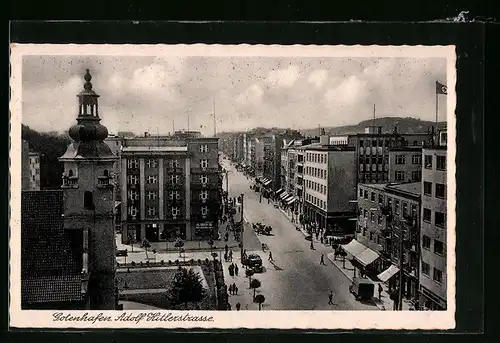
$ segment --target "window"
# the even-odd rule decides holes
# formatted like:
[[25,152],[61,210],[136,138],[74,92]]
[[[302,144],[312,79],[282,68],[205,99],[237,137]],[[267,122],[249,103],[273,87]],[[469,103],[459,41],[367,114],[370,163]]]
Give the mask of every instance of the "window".
[[383,219],[382,221],[382,216],[380,215],[378,215],[378,225],[382,225]]
[[157,166],[157,161],[152,159],[151,159],[147,161],[147,164],[148,168],[156,168]]
[[378,196],[378,204],[381,205],[383,204],[383,196],[384,195],[380,194]]
[[180,212],[178,207],[172,207],[171,212],[173,217],[174,217],[178,216]]
[[432,183],[430,182],[424,181],[424,195],[428,196],[432,196]]
[[402,204],[403,210],[403,215],[406,215],[404,216],[408,215],[408,204],[407,202],[403,202]]
[[434,253],[439,255],[443,255],[444,247],[444,246],[443,242],[436,240],[434,242]]
[[208,152],[208,145],[200,145],[200,152],[204,153]]
[[179,176],[177,175],[170,175],[170,183],[173,184],[178,184],[179,182]]
[[208,198],[208,191],[204,190],[200,192],[200,198],[201,200],[205,200],[205,202]]
[[399,165],[407,163],[406,162],[406,156],[404,155],[396,155],[395,162],[395,164],[399,164]]
[[432,169],[433,158],[432,155],[425,155],[424,158],[424,165],[425,169]]
[[398,181],[404,181],[405,179],[405,172],[403,171],[395,171],[395,180]]
[[446,217],[445,213],[440,212],[436,211],[435,214],[435,225],[439,227],[444,227],[445,225],[445,217]]
[[88,210],[90,210],[94,209],[93,196],[92,192],[88,191],[85,191],[84,196],[84,208]]
[[133,190],[129,190],[128,193],[128,199],[131,200],[138,200],[139,198],[139,193],[137,191]]
[[133,206],[132,206],[130,207],[129,208],[129,215],[133,217],[137,216],[137,211],[138,213],[137,207]]
[[169,196],[170,200],[178,200],[179,198],[179,192],[177,191],[173,191],[169,193]]
[[374,202],[375,202],[376,197],[375,192],[371,192],[371,201]]
[[201,159],[200,162],[200,167],[203,168],[207,168],[208,166],[208,160],[206,159]]
[[156,214],[156,208],[154,207],[148,207],[148,215],[151,216],[155,216]]
[[147,199],[150,200],[155,200],[157,197],[157,192],[155,191],[148,191],[147,194]]
[[446,169],[446,156],[437,156],[436,165],[436,169],[439,170],[445,171]]
[[430,223],[431,221],[431,213],[432,213],[430,209],[426,208],[424,208],[423,211],[423,221],[426,222]]
[[359,140],[359,146],[362,147],[364,146],[364,141],[363,140]]
[[150,184],[156,184],[158,181],[158,177],[155,175],[149,175],[147,179],[147,183]]
[[412,164],[417,165],[421,164],[421,155],[413,155],[412,158]]
[[170,167],[173,168],[178,168],[179,166],[179,161],[174,159],[175,160],[171,160],[170,163]]
[[368,199],[368,191],[365,190],[364,195],[364,199]]
[[130,169],[135,169],[139,167],[138,165],[138,161],[135,159],[131,159],[127,161],[127,167]]
[[441,284],[443,280],[442,279],[442,271],[434,267],[433,270],[433,280],[437,283]]
[[204,175],[200,176],[200,182],[203,184],[207,184],[208,182],[208,176]]
[[399,200],[395,200],[395,214],[399,214],[400,206],[400,202]]
[[430,270],[430,265],[427,263],[422,261],[422,274],[428,276],[429,276]]
[[423,235],[422,238],[422,247],[425,249],[430,250],[431,241],[430,237],[429,237],[425,235]]
[[365,208],[364,213],[364,218],[367,218],[368,216],[368,212]]
[[445,199],[446,197],[446,187],[444,184],[436,183],[435,186],[435,197],[438,198]]
[[371,221],[374,222],[375,222],[375,215],[372,211],[370,217],[371,215]]
[[417,170],[419,171],[412,171],[411,177],[412,175],[412,181],[421,181],[421,177],[422,173],[421,170]]
[[388,197],[387,200],[387,205],[390,209],[392,206],[392,198]]
[[417,214],[417,206],[415,205],[411,205],[411,214],[412,218],[416,218]]
[[70,169],[68,173],[68,176],[71,177],[73,176],[73,171]]
[[373,241],[373,232],[370,232],[369,237],[370,240]]
[[138,184],[139,179],[138,176],[139,175],[128,175],[128,184],[129,184],[133,185]]
[[204,217],[205,216],[208,214],[208,207],[206,206],[202,206],[201,209],[201,213]]

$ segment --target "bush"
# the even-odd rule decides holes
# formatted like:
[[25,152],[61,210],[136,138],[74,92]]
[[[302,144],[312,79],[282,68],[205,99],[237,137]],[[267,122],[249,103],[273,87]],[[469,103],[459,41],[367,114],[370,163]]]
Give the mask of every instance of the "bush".
[[198,264],[201,265],[202,263],[201,259],[198,259]]
[[179,265],[179,260],[177,260],[179,259],[175,260],[175,264],[178,265]]
[[162,265],[164,265],[164,260],[161,260],[160,263]]
[[170,261],[169,259],[168,264],[171,265],[172,263],[171,259]]
[[132,261],[131,264],[133,266],[137,265],[136,264],[135,261]]

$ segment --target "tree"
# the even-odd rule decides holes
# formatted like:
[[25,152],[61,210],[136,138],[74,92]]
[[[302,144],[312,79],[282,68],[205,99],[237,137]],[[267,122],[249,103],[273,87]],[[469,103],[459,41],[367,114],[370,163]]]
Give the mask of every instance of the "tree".
[[261,287],[261,283],[260,280],[253,278],[250,283],[250,289],[251,287],[254,291],[253,297],[255,301],[256,289]]
[[260,294],[258,294],[255,298],[255,302],[259,304],[259,312],[261,309],[261,305],[265,302],[265,298],[264,295]]
[[246,269],[245,274],[249,279],[249,283],[251,283],[251,278],[254,274],[253,270],[249,269]]
[[193,302],[197,303],[203,299],[206,293],[201,281],[201,276],[192,269],[179,268],[174,277],[167,295],[169,300],[173,304],[179,304],[183,303],[186,310],[188,303]]

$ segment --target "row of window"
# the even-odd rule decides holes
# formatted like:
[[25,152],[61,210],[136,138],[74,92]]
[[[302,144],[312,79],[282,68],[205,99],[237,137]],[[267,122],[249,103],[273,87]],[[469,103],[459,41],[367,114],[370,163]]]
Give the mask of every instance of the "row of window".
[[[439,183],[435,183],[434,192],[434,196],[437,198],[441,199],[445,199],[446,197],[446,185],[444,184]],[[433,195],[433,184],[432,182],[424,181],[424,195],[432,197]]]
[[[139,184],[139,175],[128,175],[127,178],[127,183],[131,185],[135,185]],[[149,175],[146,179],[146,183],[149,184],[157,184],[158,182],[158,176],[156,175]],[[169,179],[169,183],[172,184],[179,184],[180,180],[180,179],[179,175],[170,175]],[[207,184],[208,182],[208,176],[206,175],[201,175],[199,178],[201,184]]]
[[327,194],[327,186],[326,186],[310,180],[305,180],[306,184],[306,187],[310,189],[325,195]]
[[306,193],[306,201],[307,201],[322,209],[326,211],[327,209],[327,202],[314,196],[308,193]]
[[[434,211],[434,225],[438,227],[443,228],[445,227],[446,219],[446,213],[445,213],[438,211]],[[427,208],[423,208],[423,221],[432,224],[432,210]]]
[[[412,214],[410,215],[414,218],[417,214],[417,205],[411,203],[411,213],[408,212],[409,208],[408,207],[409,203],[405,201],[399,202],[401,201],[395,198],[394,205],[394,211],[396,215],[400,215],[400,205],[402,206],[403,214],[404,215]],[[379,192],[378,197],[374,191],[370,192],[366,189],[360,188],[359,193],[359,197],[373,202],[377,201],[379,205],[383,206],[384,204],[385,196]],[[392,209],[393,201],[392,197],[387,196],[386,202],[388,207]],[[366,219],[366,214],[365,217]]]
[[327,170],[318,168],[306,166],[305,168],[306,170],[306,175],[310,175],[314,177],[325,179],[327,178]]
[[[180,196],[179,191],[173,191],[165,193],[170,200],[179,200]],[[135,190],[129,190],[128,193],[128,199],[131,200],[138,200],[139,198],[139,192]],[[153,200],[157,199],[158,195],[158,191],[147,191],[146,194],[146,198],[149,200]],[[199,196],[200,200],[208,200],[208,191],[206,190],[202,190]]]
[[360,165],[367,164],[388,164],[388,156],[383,156],[385,157],[380,156],[376,157],[365,157],[361,156],[360,158],[359,156],[359,163]]
[[[433,270],[433,281],[434,281],[439,284],[442,284],[443,282],[443,272],[440,270],[434,267]],[[422,262],[422,268],[421,270],[423,275],[427,277],[430,277],[430,265],[427,263],[423,261]]]
[[[147,214],[150,218],[151,217],[157,216],[157,208],[155,207],[148,207],[147,210]],[[133,217],[136,217],[138,213],[138,208],[134,206],[131,206],[127,209],[129,209],[128,214]],[[179,215],[180,211],[179,207],[172,207],[171,210],[171,215],[175,217]],[[208,215],[209,211],[207,206],[203,206],[199,209],[201,210],[201,214],[205,216]]]
[[359,175],[359,182],[364,183],[376,183],[380,181],[385,182],[383,181],[388,181],[389,177],[388,176],[388,172],[382,172],[376,173],[364,172],[366,173],[360,172]]
[[[131,159],[127,160],[127,168],[130,169],[138,169],[139,167],[139,163],[137,159]],[[158,160],[154,159],[149,159],[146,163],[147,167],[151,169],[158,168]],[[168,163],[168,167],[171,168],[179,168],[180,165],[178,160],[170,160]],[[209,163],[208,159],[200,159],[199,164],[201,168],[208,168]]]
[[[445,171],[446,169],[447,164],[446,160],[446,156],[438,156],[440,155],[436,156],[436,170],[438,170]],[[427,169],[433,169],[433,164],[434,162],[433,155],[425,155],[424,158],[424,168]]]
[[[360,217],[368,218],[368,213],[370,213],[370,218],[371,222],[375,223],[376,216],[374,212],[370,211],[369,211],[365,209],[360,211]],[[378,215],[377,218],[377,223],[378,225],[382,225],[383,221],[383,219],[382,215]]]
[[[395,158],[395,164],[399,165],[406,164],[406,155],[396,155]],[[412,155],[412,164],[415,165],[420,165],[421,163],[421,155]]]
[[414,182],[416,182],[421,181],[422,177],[422,173],[421,170],[419,170],[408,172],[396,170],[395,173],[395,181],[405,181],[410,180]]
[[[398,145],[401,141],[393,138],[390,138],[386,139],[375,139],[359,140],[359,146],[362,147],[378,147],[376,146],[383,147],[381,146],[388,147],[394,147]],[[415,140],[413,140],[411,145],[414,146],[418,146],[423,145],[423,141]],[[408,146],[410,141],[404,140],[403,143],[404,146]]]
[[[434,240],[434,248],[433,250],[435,254],[442,256],[444,255],[444,243],[438,240]],[[431,241],[432,241],[430,237],[426,235],[422,235],[422,248],[427,250],[431,250]]]
[[307,162],[320,163],[327,163],[327,157],[326,153],[306,153],[306,160]]

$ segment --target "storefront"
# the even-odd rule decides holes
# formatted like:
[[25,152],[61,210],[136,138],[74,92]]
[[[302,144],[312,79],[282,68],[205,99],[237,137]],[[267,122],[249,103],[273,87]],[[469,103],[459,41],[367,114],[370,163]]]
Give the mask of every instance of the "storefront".
[[195,224],[194,231],[194,239],[197,240],[208,240],[209,238],[213,238],[214,224],[213,222],[207,221],[205,222],[200,222]]
[[420,291],[419,304],[422,310],[446,310],[447,306],[446,304],[446,300],[442,299],[426,288],[422,286],[420,286]]

